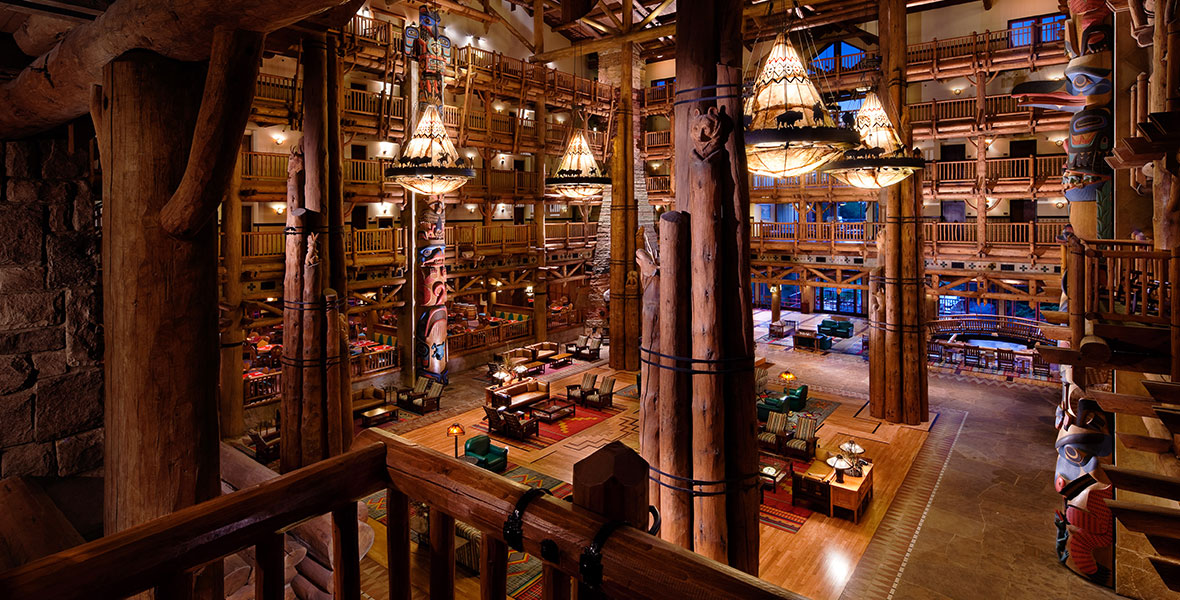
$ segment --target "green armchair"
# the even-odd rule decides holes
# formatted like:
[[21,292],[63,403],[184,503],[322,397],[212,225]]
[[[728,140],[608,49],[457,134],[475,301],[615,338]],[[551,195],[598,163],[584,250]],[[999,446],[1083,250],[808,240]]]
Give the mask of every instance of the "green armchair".
[[845,338],[850,338],[853,333],[853,323],[849,321],[840,321],[825,319],[817,328],[818,332],[829,336]]
[[465,455],[476,459],[478,466],[494,472],[503,472],[507,465],[508,448],[504,447],[499,447],[492,444],[488,435],[477,435],[465,441]]
[[787,392],[785,398],[788,402],[790,411],[801,411],[806,405],[808,394],[808,385],[801,385]]
[[771,413],[785,413],[789,409],[786,405],[786,396],[781,397],[774,397],[768,398],[764,401],[757,403],[758,420],[766,423]]

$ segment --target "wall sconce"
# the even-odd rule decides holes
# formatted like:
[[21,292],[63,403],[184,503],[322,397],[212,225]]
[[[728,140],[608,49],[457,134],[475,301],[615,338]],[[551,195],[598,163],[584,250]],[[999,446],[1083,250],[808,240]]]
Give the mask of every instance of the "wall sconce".
[[989,211],[993,208],[999,203],[999,199],[994,197],[985,197],[985,212]]
[[556,120],[558,124],[564,123],[565,119],[565,116],[560,114],[556,116]]
[[1054,203],[1055,208],[1061,209],[1065,208],[1067,202],[1063,200],[1059,200]]
[[272,205],[272,209],[276,214],[281,215],[285,214],[286,205],[281,203],[277,203]]
[[661,163],[659,162],[653,162],[655,163],[651,163],[651,167],[653,170],[661,168],[660,167]]
[[469,213],[474,213],[477,207],[473,204],[467,204],[466,207]]
[[504,108],[503,104],[497,102],[493,104],[493,109],[497,112],[502,112]]
[[1065,138],[1057,138],[1053,140],[1052,141],[1058,146],[1063,146],[1064,142],[1065,142]]
[[391,207],[390,203],[386,202],[382,202],[378,204],[378,214],[384,216],[388,216],[390,213]]
[[382,156],[391,156],[393,149],[393,144],[394,143],[390,142],[383,141],[378,143],[379,151]]
[[533,296],[534,294],[534,290],[533,286],[529,285],[531,286],[527,286],[525,290],[527,295],[529,296]]
[[286,139],[284,135],[280,133],[277,133],[272,136],[272,139],[276,145],[282,145]]
[[961,94],[963,90],[961,87],[957,87],[952,89],[953,94],[957,96]]
[[468,151],[466,154],[466,158],[470,159],[474,159],[476,155],[474,152]]

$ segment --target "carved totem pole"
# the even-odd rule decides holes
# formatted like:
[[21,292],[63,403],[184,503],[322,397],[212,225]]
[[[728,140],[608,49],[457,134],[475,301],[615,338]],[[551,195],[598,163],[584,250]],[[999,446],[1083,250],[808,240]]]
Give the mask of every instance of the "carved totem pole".
[[[418,211],[418,239],[416,245],[418,308],[415,347],[418,374],[447,384],[448,376],[446,267],[444,263],[445,245],[445,208],[442,196],[419,195],[420,205]],[[408,58],[417,61],[419,69],[418,99],[425,115],[443,104],[444,75],[452,50],[451,41],[439,32],[439,14],[424,5],[419,8],[419,25],[406,27],[404,35],[404,50]],[[431,133],[446,137],[445,127],[438,127],[440,131]]]
[[1071,58],[1065,70],[1065,78],[1059,81],[1025,82],[1014,87],[1012,94],[1021,105],[1054,109],[1074,113],[1065,146],[1068,154],[1063,173],[1064,195],[1071,204],[1071,222],[1081,235],[1095,235],[1100,238],[1113,238],[1113,197],[1112,170],[1105,160],[1113,148],[1113,118],[1111,110],[1113,45],[1111,11],[1104,0],[1068,0],[1070,16],[1065,34],[1066,50]]

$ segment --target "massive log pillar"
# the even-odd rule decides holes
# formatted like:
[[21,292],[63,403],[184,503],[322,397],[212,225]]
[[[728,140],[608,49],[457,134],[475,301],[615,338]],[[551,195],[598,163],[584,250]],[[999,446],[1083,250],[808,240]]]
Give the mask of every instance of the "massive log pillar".
[[204,73],[202,65],[171,60],[146,51],[132,51],[104,67],[102,92],[93,110],[103,163],[103,318],[106,346],[105,406],[104,529],[109,535],[214,497],[220,494],[217,403],[218,365],[217,292],[217,234],[215,224],[209,222],[186,241],[167,237],[160,223],[160,212],[183,177],[198,110]]
[[[332,388],[337,397],[335,401],[340,407],[340,425],[342,448],[346,450],[352,445],[353,421],[351,407],[351,377],[347,314],[349,296],[345,249],[345,218],[343,192],[343,144],[341,126],[343,71],[337,34],[327,36],[326,90],[328,183],[327,187],[328,241],[328,287],[336,293],[339,303],[337,320],[326,324],[326,343],[337,345],[334,355],[338,361]],[[371,311],[370,315],[376,318],[376,311]]]
[[[610,252],[610,367],[621,370],[637,370],[639,366],[639,335],[640,289],[635,258],[638,221],[638,206],[635,190],[635,103],[634,84],[635,48],[633,42],[623,42],[620,53],[621,71],[619,86],[620,96],[615,120],[617,124],[611,161]],[[629,21],[629,11],[624,10],[624,17]]]
[[243,313],[241,277],[242,269],[242,209],[240,191],[240,156],[239,164],[235,166],[228,193],[222,206],[223,262],[226,274],[223,296],[224,300],[226,325],[221,334],[219,401],[219,413],[220,433],[223,438],[237,437],[244,433],[244,390],[242,372],[242,363],[244,335],[242,324]]
[[[398,318],[398,339],[400,350],[399,356],[401,367],[400,373],[402,386],[413,387],[416,379],[416,358],[415,354],[419,288],[416,275],[418,226],[418,202],[416,193],[405,188],[400,213],[400,223],[406,242],[405,283],[402,289],[403,306]],[[409,141],[420,113],[417,95],[419,68],[417,61],[408,61],[405,67],[405,76],[401,84],[401,92],[405,108],[404,117],[405,124],[403,145]],[[485,222],[491,214],[490,210],[485,210]]]
[[[883,341],[880,352],[871,352],[870,361],[882,361],[870,371],[870,386],[881,391],[870,390],[870,414],[890,422],[917,424],[928,420],[925,349],[924,304],[924,263],[920,229],[921,209],[920,178],[915,176],[884,190],[885,231],[883,247],[879,254],[882,263],[884,300]],[[905,0],[885,0],[880,5],[880,29],[882,33],[883,93],[888,109],[898,116],[898,131],[904,145],[912,144],[912,134],[905,102],[906,38]],[[979,209],[986,211],[986,203],[981,199]]]
[[658,404],[659,422],[659,468],[671,477],[660,477],[669,487],[660,491],[661,536],[664,540],[688,549],[693,549],[694,532],[692,496],[684,490],[686,481],[693,478],[693,446],[692,375],[682,369],[688,364],[668,357],[684,357],[692,355],[691,322],[693,313],[691,303],[691,257],[690,218],[685,211],[673,211],[662,214],[659,230],[660,244],[659,300],[661,317],[658,321],[660,346],[657,351],[666,356],[658,358],[659,394]]
[[535,157],[537,177],[536,201],[533,206],[533,215],[536,232],[536,247],[540,249],[537,254],[538,261],[533,286],[534,316],[533,320],[535,338],[538,343],[548,340],[549,297],[548,293],[547,270],[543,268],[547,265],[547,258],[545,180],[548,161],[547,142],[547,95],[542,93],[536,102],[535,119],[535,129],[539,137],[539,151]]

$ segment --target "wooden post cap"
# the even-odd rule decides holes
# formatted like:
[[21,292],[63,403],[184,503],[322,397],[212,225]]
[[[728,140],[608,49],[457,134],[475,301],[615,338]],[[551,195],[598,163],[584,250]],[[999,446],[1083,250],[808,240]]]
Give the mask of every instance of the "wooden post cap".
[[624,520],[643,530],[647,530],[648,516],[648,463],[636,452],[619,441],[614,441],[574,465],[574,503],[611,519]]

